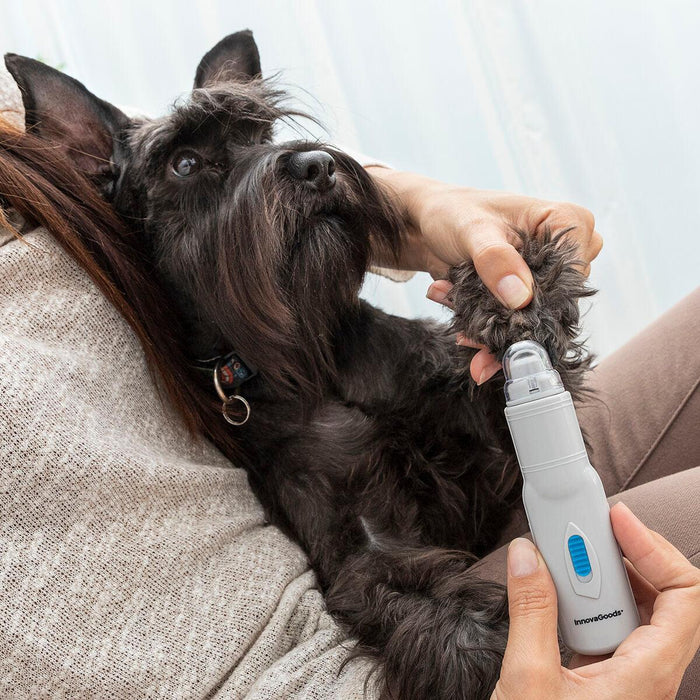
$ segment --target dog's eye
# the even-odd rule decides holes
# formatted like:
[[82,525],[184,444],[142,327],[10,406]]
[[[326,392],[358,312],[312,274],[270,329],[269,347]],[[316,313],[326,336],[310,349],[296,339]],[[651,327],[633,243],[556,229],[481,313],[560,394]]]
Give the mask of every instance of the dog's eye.
[[196,153],[190,151],[181,153],[174,159],[172,168],[175,174],[180,177],[187,177],[198,172],[201,166],[199,157]]

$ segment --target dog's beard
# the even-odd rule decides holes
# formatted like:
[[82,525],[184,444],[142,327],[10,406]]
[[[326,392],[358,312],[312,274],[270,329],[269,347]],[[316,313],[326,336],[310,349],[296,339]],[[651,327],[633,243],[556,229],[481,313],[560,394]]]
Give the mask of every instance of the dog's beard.
[[383,259],[399,250],[402,227],[398,213],[362,167],[345,153],[329,149],[336,163],[336,186],[321,194],[286,176],[282,161],[291,152],[265,145],[249,151],[250,162],[239,164],[239,175],[230,188],[200,212],[198,240],[184,250],[168,245],[169,257],[160,259],[170,279],[188,280],[190,305],[220,335],[221,350],[233,348],[254,363],[279,390],[312,405],[335,378],[334,346],[340,324],[359,307],[359,289],[374,252],[381,249]]

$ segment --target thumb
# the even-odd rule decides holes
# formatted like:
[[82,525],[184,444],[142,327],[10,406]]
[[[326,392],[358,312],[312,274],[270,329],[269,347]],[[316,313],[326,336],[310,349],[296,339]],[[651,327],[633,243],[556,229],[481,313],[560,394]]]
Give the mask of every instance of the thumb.
[[508,578],[507,582],[510,619],[510,626],[507,645],[504,657],[502,673],[515,678],[532,678],[534,674],[544,678],[558,675],[561,663],[557,633],[557,599],[554,585],[543,558],[533,544],[525,538],[515,538],[508,549]]
[[514,246],[509,243],[504,232],[490,227],[473,231],[468,241],[468,252],[479,276],[491,292],[508,308],[515,309],[524,307],[531,301],[533,284],[531,271]]

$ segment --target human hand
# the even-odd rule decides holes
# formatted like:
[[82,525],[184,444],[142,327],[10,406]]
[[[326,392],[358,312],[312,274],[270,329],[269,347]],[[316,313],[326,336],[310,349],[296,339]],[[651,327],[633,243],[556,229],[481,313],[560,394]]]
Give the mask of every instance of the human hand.
[[634,698],[638,700],[660,700],[674,698],[685,670],[700,645],[700,571],[659,534],[647,529],[625,505],[620,503],[611,508],[611,519],[614,533],[628,561],[626,565],[643,624],[626,638],[611,657],[574,657],[571,668],[562,668],[557,639],[557,616],[556,591],[543,559],[532,543],[522,538],[513,541],[508,552],[508,589],[510,616],[510,630],[500,676],[491,700],[606,700],[616,698]]
[[[583,274],[589,275],[590,265],[602,248],[602,237],[595,231],[593,214],[584,208],[573,204],[550,202],[519,195],[452,186],[418,175],[377,167],[367,168],[376,179],[397,197],[403,210],[407,233],[407,241],[399,262],[402,268],[429,272],[436,281],[429,287],[427,297],[449,307],[447,297],[452,285],[446,279],[448,268],[471,258],[479,275],[491,292],[506,306],[513,309],[525,307],[531,300],[533,280],[529,268],[516,249],[514,227],[538,237],[547,229],[555,232],[571,228],[567,235],[577,241]],[[477,383],[483,383],[500,369],[500,364],[488,350],[466,338],[461,337],[459,343],[479,349],[470,365],[472,376]],[[392,261],[377,261],[391,266]]]

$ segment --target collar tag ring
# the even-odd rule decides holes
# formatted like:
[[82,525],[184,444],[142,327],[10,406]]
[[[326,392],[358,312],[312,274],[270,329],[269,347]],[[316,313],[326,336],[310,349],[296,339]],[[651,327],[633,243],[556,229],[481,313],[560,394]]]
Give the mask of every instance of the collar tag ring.
[[[222,415],[229,424],[236,426],[240,426],[246,423],[250,417],[251,413],[250,403],[246,399],[239,395],[232,395],[227,398],[227,400],[222,403]],[[242,404],[245,411],[244,417],[238,420],[229,414],[229,410],[235,402],[239,402]],[[235,416],[240,415],[236,413]]]
[[[246,423],[250,417],[251,413],[251,408],[249,402],[242,396],[235,394],[228,396],[224,391],[220,381],[220,366],[221,362],[218,361],[213,374],[214,385],[217,393],[222,402],[222,415],[229,424],[236,426],[240,426]],[[241,403],[245,411],[243,419],[236,419],[236,414],[230,414],[229,411],[233,405],[238,402]]]

